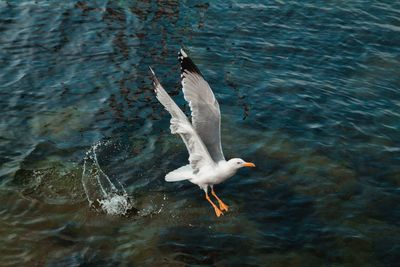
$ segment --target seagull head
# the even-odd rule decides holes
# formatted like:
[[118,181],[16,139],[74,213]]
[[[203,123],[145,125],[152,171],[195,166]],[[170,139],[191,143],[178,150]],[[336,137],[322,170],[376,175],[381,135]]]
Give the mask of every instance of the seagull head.
[[244,167],[255,167],[255,164],[250,162],[247,162],[242,159],[238,158],[232,158],[234,159],[230,159],[227,163],[234,169],[238,169]]

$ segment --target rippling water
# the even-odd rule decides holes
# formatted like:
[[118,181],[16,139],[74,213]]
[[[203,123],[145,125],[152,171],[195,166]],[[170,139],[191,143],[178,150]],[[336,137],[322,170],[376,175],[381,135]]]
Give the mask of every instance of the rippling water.
[[[0,1],[0,178],[0,266],[174,266],[197,265],[234,266],[397,266],[400,261],[400,133],[400,4],[395,1],[211,1]],[[167,183],[162,179],[166,173],[182,165],[188,157],[180,139],[169,134],[169,117],[154,97],[147,66],[153,66],[167,90],[188,111],[180,91],[177,52],[182,45],[186,48],[212,86],[221,106],[223,147],[228,158],[239,156],[256,163],[256,170],[243,170],[216,189],[232,210],[217,219],[201,191],[190,183]],[[135,205],[135,212],[126,216],[110,216],[90,208],[81,182],[86,152],[97,142],[108,143],[97,154],[98,163],[111,180],[121,182]]]

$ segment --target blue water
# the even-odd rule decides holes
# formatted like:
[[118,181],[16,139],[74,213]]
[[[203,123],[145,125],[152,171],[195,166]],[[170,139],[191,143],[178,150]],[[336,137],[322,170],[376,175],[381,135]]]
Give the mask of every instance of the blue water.
[[[0,266],[343,266],[399,266],[400,255],[400,5],[397,1],[120,1],[0,1],[0,234]],[[169,117],[153,95],[148,66],[154,68],[164,86],[182,108],[189,113],[180,90],[177,51],[184,46],[214,90],[222,111],[222,140],[226,158],[241,157],[258,165],[255,170],[242,170],[234,177],[216,188],[217,193],[232,208],[222,218],[215,217],[201,190],[187,182],[170,184],[162,180],[165,174],[187,162],[187,153],[180,139],[169,134]],[[98,163],[112,181],[120,181],[136,207],[130,215],[118,216],[106,214],[90,207],[82,183],[85,154],[98,142],[104,144],[97,152]]]

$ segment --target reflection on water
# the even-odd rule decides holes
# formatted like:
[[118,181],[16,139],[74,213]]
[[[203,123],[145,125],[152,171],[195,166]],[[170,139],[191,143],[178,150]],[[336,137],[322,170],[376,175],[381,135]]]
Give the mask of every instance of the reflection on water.
[[[400,147],[400,70],[400,15],[398,2],[356,1],[307,2],[299,1],[208,1],[56,1],[0,1],[0,108],[2,112],[0,119],[0,266],[80,266],[187,266],[318,266],[333,265],[356,266],[395,266],[399,261],[399,225]],[[167,90],[184,110],[190,113],[180,91],[177,52],[184,45],[213,88],[222,110],[222,144],[227,158],[240,156],[255,163],[258,167],[251,171],[243,170],[216,189],[232,210],[221,218],[215,218],[201,191],[188,182],[166,183],[163,176],[188,160],[182,141],[169,133],[169,116],[154,97],[147,67],[153,67]]]

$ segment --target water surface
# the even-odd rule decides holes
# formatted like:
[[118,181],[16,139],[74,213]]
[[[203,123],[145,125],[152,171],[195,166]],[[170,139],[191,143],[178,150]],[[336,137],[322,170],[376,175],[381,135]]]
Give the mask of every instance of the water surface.
[[[400,4],[396,1],[212,1],[0,1],[0,8],[0,199],[0,266],[11,266],[302,266],[396,266],[400,260],[400,155]],[[190,112],[180,92],[177,52],[181,46],[185,47],[211,85],[219,101],[222,113],[222,140],[226,158],[241,157],[258,165],[255,170],[242,170],[234,177],[215,189],[232,210],[217,219],[198,187],[187,182],[171,184],[163,180],[164,174],[186,163],[188,157],[180,138],[169,134],[169,116],[153,96],[148,67],[153,66],[164,86],[185,111]],[[125,216],[108,215],[90,208],[82,183],[82,177],[85,155],[98,143],[103,144],[97,152],[98,164],[112,182],[120,181],[135,207]]]

